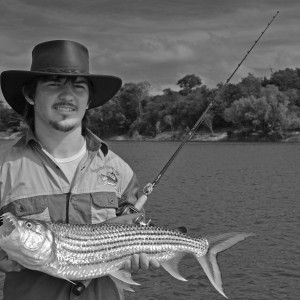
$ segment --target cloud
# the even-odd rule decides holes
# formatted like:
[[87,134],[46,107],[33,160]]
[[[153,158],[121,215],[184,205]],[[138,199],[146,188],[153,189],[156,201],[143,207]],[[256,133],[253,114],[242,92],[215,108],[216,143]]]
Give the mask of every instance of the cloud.
[[55,0],[49,1],[29,0],[0,1],[0,71],[8,69],[29,69],[32,47],[40,42],[52,39],[69,39],[77,41],[87,46],[90,52],[91,72],[120,75],[124,82],[137,82],[146,80],[158,88],[174,87],[179,79],[188,74],[195,74],[202,78],[203,83],[213,87],[219,82],[224,82],[253,44],[277,10],[281,10],[279,15],[239,69],[232,80],[235,82],[246,76],[250,72],[257,76],[270,76],[270,68],[277,69],[299,66],[299,54],[300,42],[298,36],[300,2],[292,0],[287,3],[280,0],[255,0],[249,1],[225,0],[153,0],[149,1],[131,0]]

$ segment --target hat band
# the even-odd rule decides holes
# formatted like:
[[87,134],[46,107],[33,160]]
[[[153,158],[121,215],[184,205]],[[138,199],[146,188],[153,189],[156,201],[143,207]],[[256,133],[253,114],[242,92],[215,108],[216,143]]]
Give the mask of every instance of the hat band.
[[39,72],[52,73],[62,73],[79,74],[86,74],[86,75],[90,73],[82,71],[81,71],[77,69],[71,69],[67,68],[69,69],[59,68],[48,68],[44,69],[32,70],[33,71]]

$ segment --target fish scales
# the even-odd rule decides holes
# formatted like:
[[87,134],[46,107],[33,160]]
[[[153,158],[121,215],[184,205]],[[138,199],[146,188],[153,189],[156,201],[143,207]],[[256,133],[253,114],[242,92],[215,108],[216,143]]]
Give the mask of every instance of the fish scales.
[[[93,238],[89,239],[85,238],[87,229],[95,226],[81,226],[62,224],[51,224],[50,228],[56,237],[56,254],[58,262],[60,266],[60,274],[69,278],[72,280],[75,275],[78,277],[78,268],[82,268],[80,277],[84,280],[97,273],[104,274],[117,267],[134,254],[139,253],[146,253],[150,258],[154,258],[160,261],[170,259],[175,255],[176,251],[196,252],[200,255],[204,255],[207,250],[208,245],[201,239],[188,238],[182,234],[154,227],[145,227],[118,225],[100,226],[96,230],[93,230]],[[201,253],[198,252],[201,248]]]
[[[187,238],[185,235],[170,231],[154,227],[145,227],[118,225],[110,226],[99,226],[98,230],[94,230],[92,239],[86,239],[86,229],[91,226],[70,226],[66,224],[51,224],[50,228],[56,237],[56,254],[58,262],[61,266],[59,271],[62,275],[71,279],[75,276],[79,275],[79,269],[81,272],[81,277],[85,279],[96,273],[102,267],[101,275],[115,268],[136,253],[145,253],[151,258],[155,258],[159,261],[170,259],[174,256],[176,251],[196,252],[200,255],[204,255],[207,250],[208,244],[202,239]],[[198,252],[201,248],[201,253]],[[107,265],[103,266],[104,262]]]
[[[170,242],[174,244],[174,241],[184,241],[185,244],[198,239],[187,238],[183,235],[169,231],[165,231],[162,235],[159,229],[154,229],[157,231],[153,231],[153,227],[147,227],[143,228],[138,227],[134,228],[134,232],[123,232],[115,229],[116,226],[111,226],[110,228],[111,232],[105,235],[100,231],[100,235],[94,234],[92,238],[86,237],[84,232],[75,231],[74,233],[70,234],[70,232],[65,231],[65,235],[62,231],[58,232],[54,227],[53,230],[57,232],[57,235],[61,235],[67,240],[73,241],[69,243],[79,244],[83,246],[91,246],[99,244],[104,245],[108,244],[112,245],[116,243],[127,243],[131,241],[127,237],[134,239],[140,239],[142,238],[146,241],[150,241],[154,244],[160,242],[166,242],[166,235],[170,236]],[[127,231],[132,229],[131,225]],[[94,243],[93,240],[99,241]],[[190,244],[194,245],[194,242]],[[157,232],[160,233],[158,236]],[[60,239],[63,240],[62,236]]]
[[143,252],[152,257],[157,257],[160,261],[162,258],[158,254],[162,251],[183,251],[194,252],[200,255],[205,255],[209,244],[203,239],[188,238],[184,235],[173,231],[164,230],[154,227],[123,226],[125,225],[102,226],[95,232],[92,240],[85,238],[85,229],[80,226],[72,226],[68,231],[68,225],[63,225],[51,224],[51,229],[58,238],[56,239],[57,255],[61,264],[66,265],[70,264],[70,261],[76,260],[78,263],[81,259],[84,264],[93,263],[97,263],[103,260],[111,263],[127,257],[134,254]]
[[[185,254],[189,253],[193,255],[202,267],[214,287],[225,297],[222,286],[221,274],[216,259],[218,253],[227,249],[248,237],[254,235],[250,233],[230,233],[207,237],[195,238],[176,231],[158,227],[111,224],[89,224],[81,225],[61,224],[28,219],[24,218],[18,218],[10,213],[4,213],[0,220],[0,246],[8,255],[10,259],[16,261],[27,268],[40,271],[50,275],[68,280],[86,280],[108,275],[115,281],[119,288],[131,290],[128,284],[136,284],[122,269],[125,261],[130,260],[133,255],[144,253],[150,259],[157,259],[165,270],[178,280],[186,280],[178,273],[178,263]],[[132,222],[137,216],[127,216]]]

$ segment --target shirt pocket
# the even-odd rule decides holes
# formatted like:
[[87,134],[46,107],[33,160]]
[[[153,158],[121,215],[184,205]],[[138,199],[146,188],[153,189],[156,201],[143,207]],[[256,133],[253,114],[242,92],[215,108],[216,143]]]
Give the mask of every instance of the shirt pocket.
[[118,207],[118,200],[117,196],[115,192],[98,192],[100,193],[95,193],[91,194],[91,199],[92,203],[91,208],[91,220],[92,224],[99,223],[103,222],[109,219],[116,217],[116,210]]
[[33,219],[46,221],[50,221],[50,215],[47,203],[47,201],[46,197],[42,196],[36,196],[34,197],[19,199],[14,201],[9,204],[1,209],[1,213],[7,212],[11,212],[13,214],[18,217],[21,217]]

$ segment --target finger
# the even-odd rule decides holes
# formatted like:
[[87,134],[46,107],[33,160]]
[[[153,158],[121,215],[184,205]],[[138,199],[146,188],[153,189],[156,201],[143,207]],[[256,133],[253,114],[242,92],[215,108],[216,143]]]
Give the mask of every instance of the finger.
[[160,264],[156,259],[152,259],[149,261],[150,269],[152,270],[156,270],[160,268]]
[[131,270],[131,261],[129,260],[125,261],[123,263],[123,268],[129,271]]
[[138,271],[140,268],[139,260],[139,256],[138,254],[134,254],[132,257],[131,262],[131,269],[135,271]]
[[12,266],[12,271],[16,272],[20,272],[23,268],[24,270],[24,267],[16,262],[12,262],[14,263]]
[[13,272],[13,271],[17,272],[21,271],[24,267],[17,263],[17,262],[9,260],[10,259],[5,259],[0,261],[0,270],[4,272]]
[[141,269],[145,270],[149,270],[149,260],[148,256],[144,253],[143,253],[139,255],[141,256],[139,258],[140,262],[140,265]]

